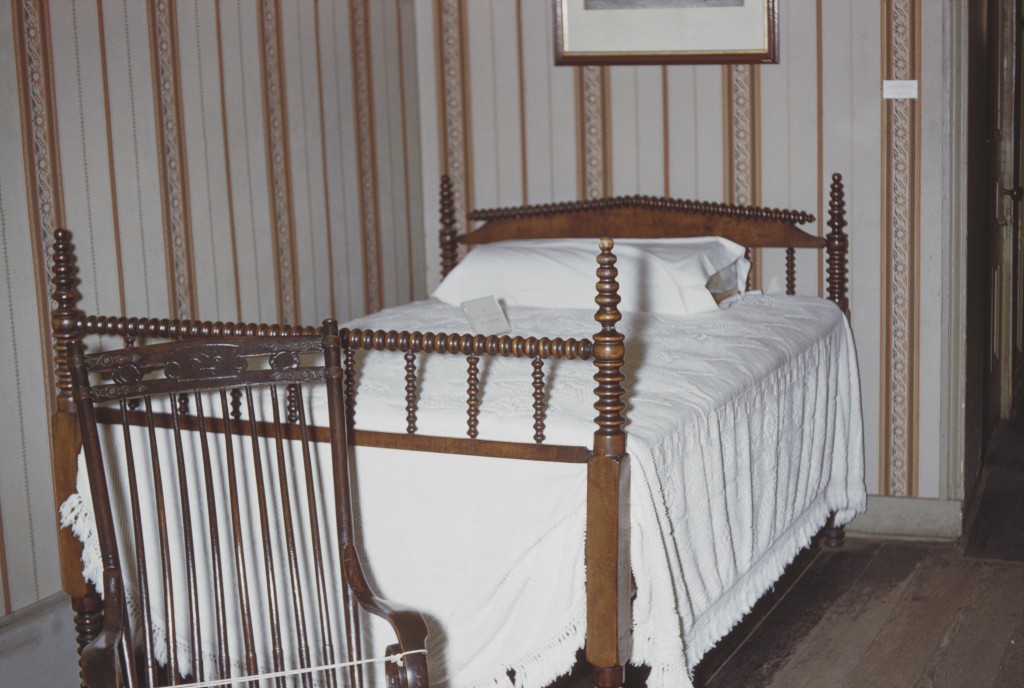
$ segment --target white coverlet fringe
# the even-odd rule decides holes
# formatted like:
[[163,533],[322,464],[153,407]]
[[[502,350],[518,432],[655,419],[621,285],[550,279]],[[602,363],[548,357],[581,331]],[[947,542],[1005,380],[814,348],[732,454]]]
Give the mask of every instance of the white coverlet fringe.
[[[865,508],[862,423],[855,352],[847,322],[835,305],[820,298],[748,295],[729,301],[721,311],[680,318],[626,314],[619,328],[626,335],[627,445],[631,463],[631,551],[634,580],[632,663],[651,666],[651,688],[686,688],[693,665],[746,614],[834,510],[841,525]],[[362,553],[380,594],[423,611],[429,623],[428,657],[432,686],[459,688],[507,687],[510,669],[519,688],[541,688],[571,668],[587,626],[584,586],[585,467],[358,448],[355,467]],[[480,438],[529,442],[533,433],[530,361],[481,359],[482,400]],[[592,363],[563,361],[545,364],[548,387],[547,443],[591,446],[594,427]],[[465,361],[460,356],[420,355],[419,433],[459,436],[465,434]],[[404,362],[400,354],[360,353],[356,427],[405,432]],[[459,309],[429,301],[390,309],[351,324],[365,328],[464,331]],[[552,333],[551,323],[559,323],[558,336],[590,336],[595,330],[592,312],[514,307],[509,314],[515,334]],[[86,576],[95,581],[100,571],[83,470],[78,490],[61,511],[85,545]],[[398,512],[391,504],[415,505]]]

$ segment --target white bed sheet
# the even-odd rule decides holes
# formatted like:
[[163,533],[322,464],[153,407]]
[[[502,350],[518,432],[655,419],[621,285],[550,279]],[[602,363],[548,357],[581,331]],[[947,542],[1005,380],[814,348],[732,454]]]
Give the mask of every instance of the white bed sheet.
[[[649,686],[687,686],[689,670],[751,607],[834,510],[844,523],[865,506],[860,399],[853,342],[845,319],[834,305],[822,299],[748,294],[719,311],[682,318],[627,314],[618,328],[626,335],[627,448],[631,458],[631,549],[637,594],[633,607],[633,662],[652,666]],[[514,669],[517,686],[544,686],[571,666],[585,634],[584,576],[585,467],[358,448],[355,463],[363,551],[375,585],[384,596],[423,610],[431,632],[428,642],[432,686],[470,687],[507,685],[507,670]],[[481,438],[530,442],[533,435],[531,369],[528,360],[484,359],[481,363],[483,402],[479,426]],[[547,443],[590,446],[594,427],[593,363],[564,361],[546,364],[549,397]],[[356,427],[405,432],[404,361],[400,354],[361,353]],[[432,355],[420,367],[419,433],[463,436],[465,399],[465,362],[463,357]],[[460,310],[432,300],[390,309],[351,324],[366,328],[466,331]],[[592,312],[518,308],[509,313],[515,335],[591,336],[597,329]],[[86,569],[96,571],[98,552],[86,552]],[[73,519],[82,527],[82,502]],[[395,511],[393,504],[415,505]]]

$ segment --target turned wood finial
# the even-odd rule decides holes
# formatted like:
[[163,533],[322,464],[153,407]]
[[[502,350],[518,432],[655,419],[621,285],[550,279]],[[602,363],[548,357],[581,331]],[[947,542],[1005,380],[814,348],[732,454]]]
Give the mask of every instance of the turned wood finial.
[[615,328],[622,316],[618,308],[621,299],[618,292],[616,257],[612,251],[615,243],[609,238],[601,238],[600,243],[601,251],[597,259],[599,266],[596,273],[598,277],[596,301],[598,308],[595,318],[601,325],[601,331],[593,336],[593,357],[597,371],[593,378],[598,384],[594,391],[598,398],[595,405],[598,415],[595,420],[598,426],[595,436],[594,453],[605,456],[623,456],[625,452],[625,435],[622,429],[624,404],[622,400],[624,390],[621,384],[624,378],[621,369],[624,364],[624,336]]
[[69,344],[80,339],[77,323],[82,314],[77,305],[80,297],[77,287],[77,269],[71,231],[59,227],[53,232],[52,258],[51,327],[54,340],[56,389],[58,397],[58,404],[65,405],[71,394],[71,383],[67,357]]
[[441,259],[441,274],[443,278],[454,268],[458,261],[457,252],[458,247],[456,225],[456,218],[453,185],[450,176],[446,174],[441,177],[440,206],[440,214],[441,226],[440,237]]
[[849,305],[847,295],[847,260],[848,238],[843,229],[847,226],[845,205],[845,191],[841,174],[835,173],[832,177],[829,205],[829,220],[827,224],[832,230],[826,237],[826,248],[828,255],[828,298],[834,302],[849,316]]

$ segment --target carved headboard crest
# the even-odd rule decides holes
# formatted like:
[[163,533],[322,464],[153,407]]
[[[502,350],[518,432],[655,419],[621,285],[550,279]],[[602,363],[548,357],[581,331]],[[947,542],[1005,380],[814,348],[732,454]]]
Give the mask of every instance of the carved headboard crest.
[[647,195],[634,195],[581,201],[528,205],[517,207],[473,210],[467,213],[467,219],[475,221],[485,221],[497,219],[534,217],[579,212],[590,212],[621,208],[640,208],[670,212],[684,212],[696,214],[792,224],[807,224],[815,221],[815,215],[800,211],[734,205],[721,203],[674,199]]

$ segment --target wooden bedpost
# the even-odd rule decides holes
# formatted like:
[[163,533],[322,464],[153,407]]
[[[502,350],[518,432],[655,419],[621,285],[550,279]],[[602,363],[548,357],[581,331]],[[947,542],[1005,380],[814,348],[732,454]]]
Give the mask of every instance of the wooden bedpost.
[[453,186],[449,175],[445,174],[441,177],[440,208],[441,229],[440,234],[441,264],[441,274],[442,278],[448,275],[458,262],[457,250],[458,250],[455,209]]
[[593,452],[588,462],[586,565],[587,611],[586,656],[593,669],[594,685],[598,688],[617,688],[624,684],[624,667],[628,658],[630,626],[630,567],[629,466],[623,422],[623,390],[624,336],[615,329],[620,318],[616,262],[612,239],[600,239],[600,248],[596,302],[599,306],[595,318],[602,328],[593,338],[593,357],[596,368],[596,424]]
[[[78,330],[78,320],[82,314],[78,308],[77,271],[71,232],[65,229],[57,229],[54,233],[52,260],[51,324],[53,337],[56,395],[54,412],[51,418],[51,452],[55,506],[58,510],[65,500],[76,491],[77,459],[82,444],[81,435],[70,394],[71,384],[67,355],[69,344],[81,340],[81,334]],[[75,613],[78,651],[98,636],[103,624],[103,608],[101,599],[93,587],[84,580],[82,573],[82,545],[69,530],[59,528],[59,513],[57,519],[59,556],[62,588],[71,598],[71,606]]]
[[[844,229],[847,225],[845,217],[845,190],[841,174],[836,173],[832,175],[830,191],[828,226],[832,229],[826,237],[826,248],[828,255],[828,298],[837,304],[848,319],[850,315],[847,293],[847,261],[848,239]],[[845,527],[834,523],[836,513],[832,512],[823,530],[825,547],[836,548],[843,546],[845,534]]]
[[847,262],[848,238],[844,230],[847,225],[845,217],[845,191],[841,173],[835,173],[832,177],[829,205],[829,220],[827,224],[831,230],[826,237],[826,248],[828,255],[828,298],[836,303],[849,318],[849,307],[847,295]]

